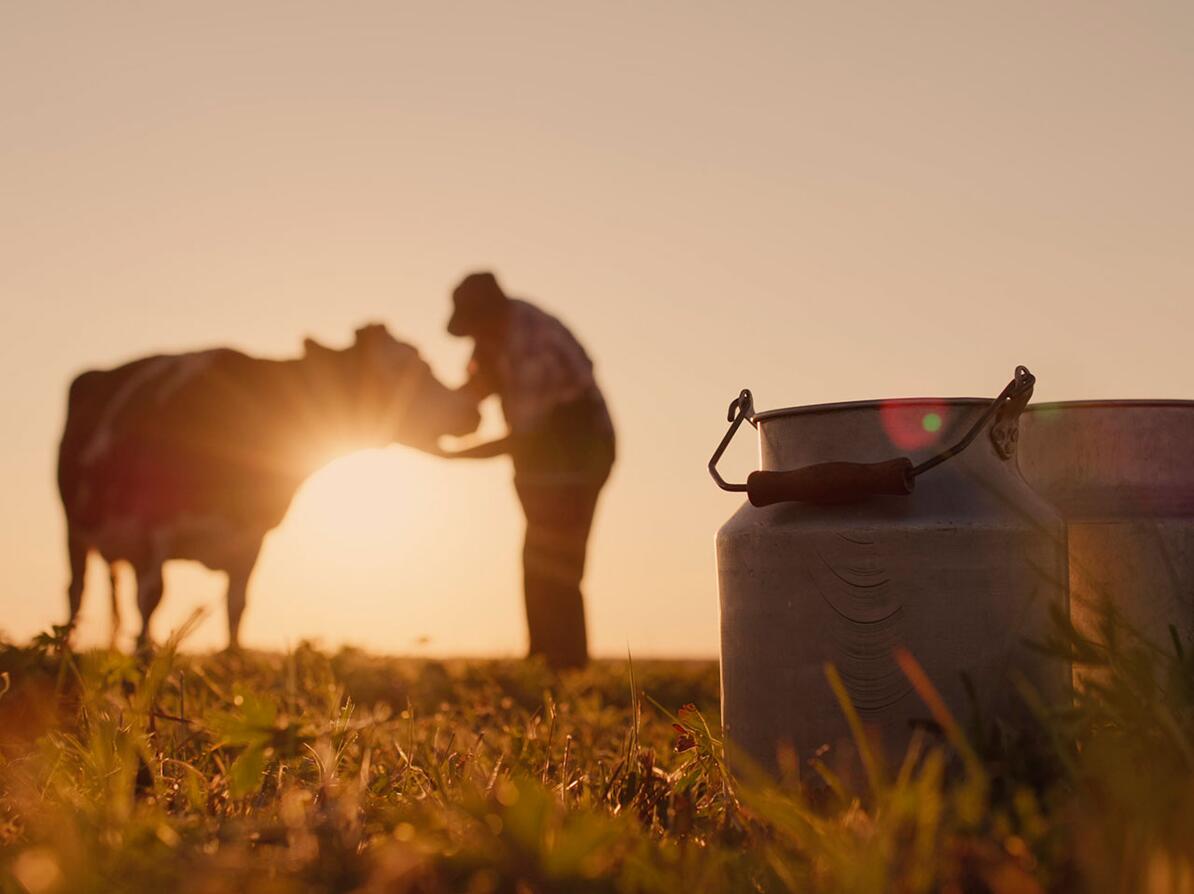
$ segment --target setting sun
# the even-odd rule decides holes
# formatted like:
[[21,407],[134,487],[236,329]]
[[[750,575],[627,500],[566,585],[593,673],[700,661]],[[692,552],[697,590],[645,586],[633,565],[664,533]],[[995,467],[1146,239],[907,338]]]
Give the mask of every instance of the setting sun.
[[[508,493],[508,473],[498,465],[469,465],[455,470],[442,460],[402,447],[358,451],[334,460],[312,475],[300,488],[282,525],[268,537],[252,586],[245,628],[252,641],[282,645],[304,639],[352,643],[378,650],[431,652],[484,652],[496,640],[514,651],[523,641],[517,560],[521,532],[516,505]],[[463,476],[476,500],[446,499],[445,494],[456,494]],[[474,582],[481,575],[492,584],[479,594]],[[211,624],[206,632],[218,639],[221,624]]]
[[332,460],[304,483],[296,496],[287,520],[289,535],[313,551],[324,552],[359,570],[382,561],[405,541],[421,507],[426,511],[419,475],[410,460],[410,451],[402,448],[363,450]]

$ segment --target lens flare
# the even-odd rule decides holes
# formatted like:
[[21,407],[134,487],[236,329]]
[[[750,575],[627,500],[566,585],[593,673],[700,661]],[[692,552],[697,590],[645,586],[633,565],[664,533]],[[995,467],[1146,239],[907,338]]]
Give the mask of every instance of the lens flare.
[[881,405],[880,416],[887,437],[896,448],[905,451],[921,450],[935,445],[949,420],[949,409],[944,403],[932,402],[921,402],[907,403],[895,401]]

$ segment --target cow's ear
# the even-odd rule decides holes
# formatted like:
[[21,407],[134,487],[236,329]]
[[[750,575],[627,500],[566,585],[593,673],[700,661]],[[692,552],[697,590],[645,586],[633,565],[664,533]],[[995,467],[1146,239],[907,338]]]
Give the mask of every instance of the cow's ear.
[[306,337],[303,342],[305,358],[322,358],[337,352],[321,344],[312,338]]
[[355,335],[356,343],[361,345],[376,344],[386,340],[393,340],[385,325],[381,323],[371,323],[361,327],[356,330]]

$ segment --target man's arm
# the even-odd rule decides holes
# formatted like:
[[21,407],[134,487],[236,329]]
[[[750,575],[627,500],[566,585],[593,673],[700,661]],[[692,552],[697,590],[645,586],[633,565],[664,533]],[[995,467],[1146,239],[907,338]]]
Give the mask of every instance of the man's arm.
[[480,459],[491,458],[507,454],[511,451],[513,440],[512,436],[508,435],[502,438],[493,441],[487,442],[457,451],[450,451],[440,448],[436,449],[436,455],[450,459]]

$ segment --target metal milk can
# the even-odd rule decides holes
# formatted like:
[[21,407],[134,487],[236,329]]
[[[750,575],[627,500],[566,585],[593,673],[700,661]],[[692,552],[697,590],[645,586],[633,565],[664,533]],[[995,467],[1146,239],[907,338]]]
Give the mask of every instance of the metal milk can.
[[[900,759],[916,726],[928,725],[929,712],[898,665],[893,651],[903,647],[920,663],[959,721],[966,724],[974,701],[988,720],[997,715],[1023,731],[1033,725],[1017,685],[1025,681],[1049,704],[1070,697],[1070,669],[1063,661],[1036,653],[1027,643],[1046,640],[1051,609],[1066,610],[1067,569],[1064,525],[1056,512],[1023,481],[1015,461],[1019,418],[1036,380],[1021,366],[997,399],[922,399],[839,403],[754,413],[751,392],[744,390],[730,408],[731,427],[710,462],[710,472],[722,489],[745,492],[749,499],[717,533],[723,720],[729,742],[753,763],[774,771],[779,749],[794,748],[799,767],[827,744],[845,761],[853,751],[846,720],[826,678],[826,664],[835,666],[870,739],[880,744],[890,761]],[[727,484],[715,466],[743,420],[758,429],[761,465],[743,485]]]
[[1099,640],[1099,621],[1107,603],[1145,639],[1161,649],[1172,650],[1171,624],[1188,650],[1194,633],[1194,401],[1084,401],[1030,405],[1024,415],[1019,463],[1027,482],[1058,509],[1068,524],[1071,616],[1079,631]]

